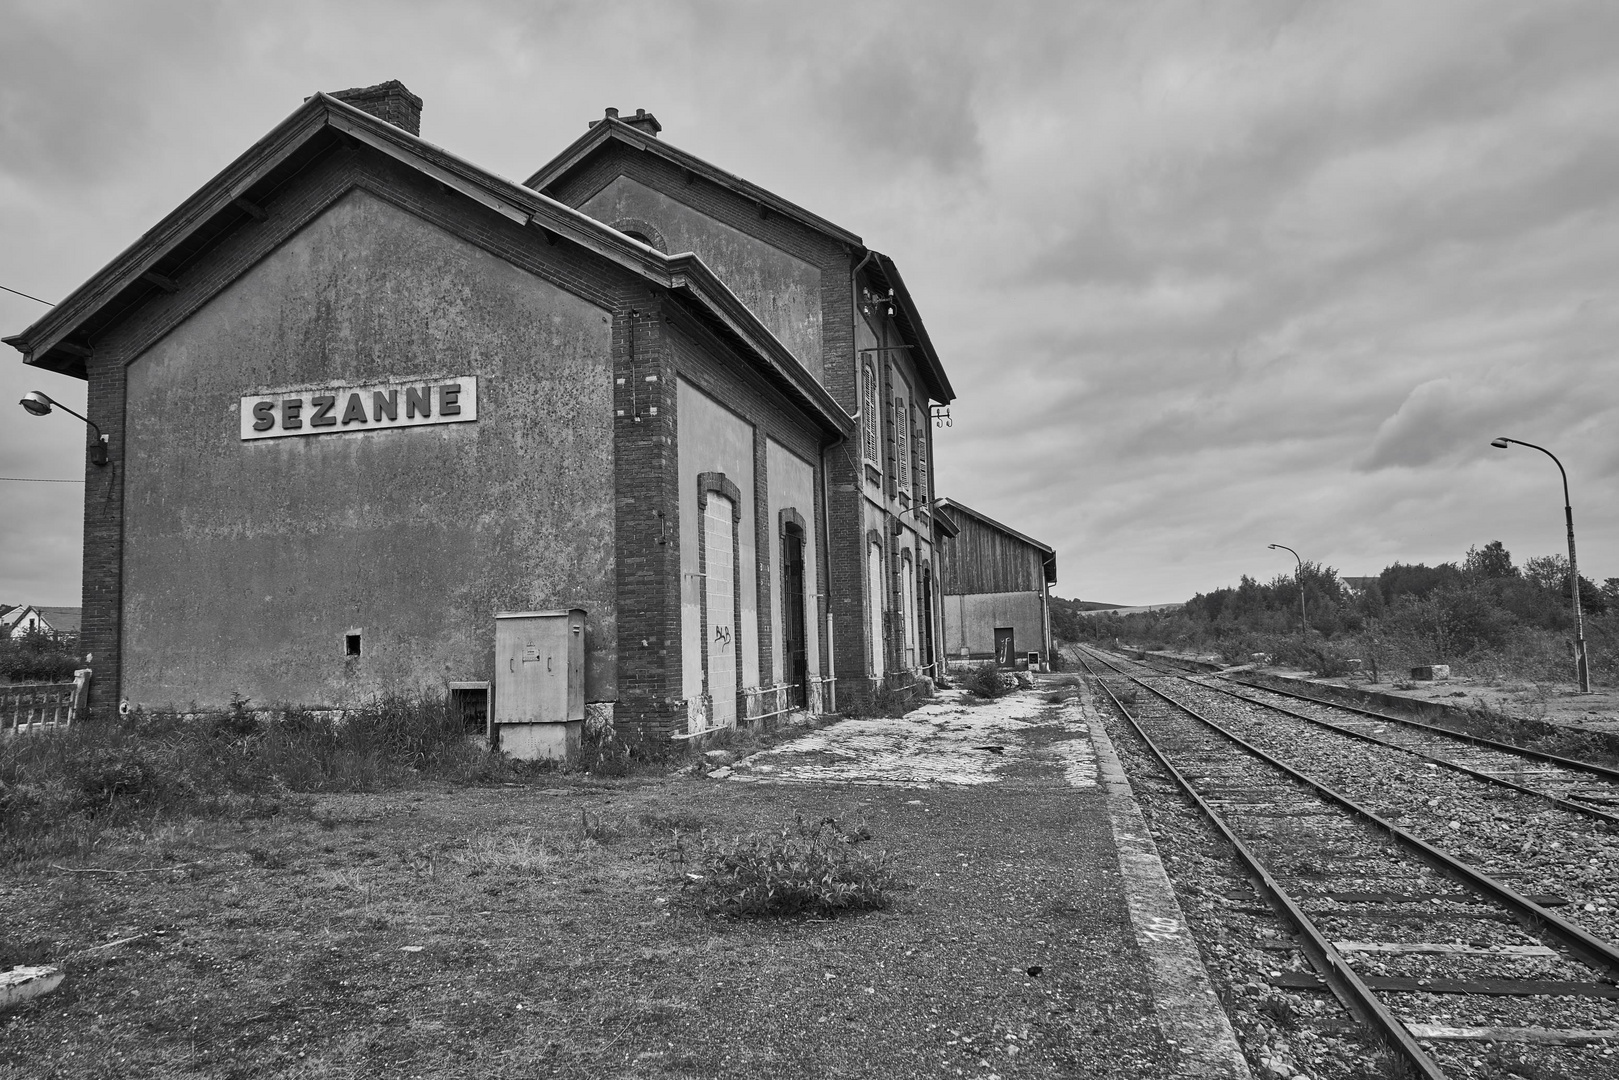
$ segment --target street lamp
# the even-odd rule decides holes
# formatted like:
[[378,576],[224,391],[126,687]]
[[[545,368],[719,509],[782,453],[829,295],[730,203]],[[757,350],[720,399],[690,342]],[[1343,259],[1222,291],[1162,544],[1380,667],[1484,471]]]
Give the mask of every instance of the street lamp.
[[1302,577],[1302,561],[1297,552],[1287,546],[1273,543],[1268,545],[1268,548],[1273,550],[1277,549],[1286,550],[1293,554],[1298,563],[1297,580],[1300,593],[1301,621],[1301,631],[1306,639],[1308,635],[1308,627],[1305,607],[1304,584]]
[[1507,437],[1499,437],[1490,442],[1493,447],[1506,449],[1511,443],[1538,450],[1552,458],[1561,473],[1565,502],[1565,517],[1567,529],[1570,571],[1570,584],[1575,618],[1577,682],[1581,693],[1591,693],[1587,651],[1583,631],[1583,617],[1576,557],[1575,538],[1566,472],[1555,454],[1543,447]]
[[41,391],[31,391],[20,400],[19,404],[29,413],[36,416],[46,416],[55,408],[59,408],[85,422],[94,431],[95,439],[88,450],[91,463],[97,466],[107,465],[107,436],[102,433],[97,425],[81,414],[55,401]]

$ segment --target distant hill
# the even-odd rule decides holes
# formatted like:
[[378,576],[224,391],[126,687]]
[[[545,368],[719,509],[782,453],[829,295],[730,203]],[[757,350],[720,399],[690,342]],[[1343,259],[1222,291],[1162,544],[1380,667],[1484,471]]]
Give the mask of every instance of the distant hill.
[[1080,620],[1104,613],[1130,614],[1135,612],[1178,609],[1185,606],[1181,603],[1143,606],[1129,606],[1090,601],[1070,600],[1052,596],[1050,608],[1053,635],[1060,640],[1073,641],[1081,640],[1086,636],[1080,632]]

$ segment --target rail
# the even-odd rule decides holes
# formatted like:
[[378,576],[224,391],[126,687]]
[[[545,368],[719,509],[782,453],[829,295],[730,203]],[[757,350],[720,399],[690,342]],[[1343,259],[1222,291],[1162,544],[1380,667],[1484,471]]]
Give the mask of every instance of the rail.
[[[1414,1071],[1425,1080],[1445,1080],[1445,1074],[1405,1027],[1345,960],[1334,945],[1275,878],[1257,856],[1175,766],[1102,680],[1095,682],[1188,799],[1192,801],[1230,845],[1272,907],[1298,934],[1301,947],[1322,979],[1346,1007],[1399,1052]],[[1084,652],[1079,653],[1082,665],[1095,677]],[[1118,668],[1100,657],[1093,657],[1118,672]]]

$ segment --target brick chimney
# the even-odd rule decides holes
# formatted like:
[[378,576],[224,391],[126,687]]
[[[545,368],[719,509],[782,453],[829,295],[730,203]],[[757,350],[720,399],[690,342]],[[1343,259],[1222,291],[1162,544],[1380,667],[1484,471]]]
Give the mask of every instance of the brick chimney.
[[[622,123],[641,131],[653,137],[657,137],[662,127],[653,114],[648,112],[644,109],[637,109],[633,117],[621,118],[618,108],[609,107],[604,110],[604,119],[618,120]],[[594,119],[587,124],[587,128],[592,128],[603,121]]]
[[420,136],[420,120],[423,103],[421,98],[413,94],[398,80],[390,80],[377,85],[330,92],[329,95],[388,122],[416,136]]

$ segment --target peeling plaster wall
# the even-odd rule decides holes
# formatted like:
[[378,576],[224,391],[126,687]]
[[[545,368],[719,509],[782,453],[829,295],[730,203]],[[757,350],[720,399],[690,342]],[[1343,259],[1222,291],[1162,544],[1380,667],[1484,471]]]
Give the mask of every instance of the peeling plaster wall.
[[614,226],[627,222],[647,222],[660,231],[667,253],[695,252],[764,323],[818,381],[823,379],[821,273],[817,267],[719,221],[630,177],[620,175],[579,206],[592,217]]
[[[260,702],[349,703],[379,691],[492,679],[494,612],[579,606],[588,610],[586,699],[612,700],[616,665],[610,333],[607,312],[367,192],[352,191],[139,357],[129,366],[122,653],[125,694],[133,702],[223,704],[236,691]],[[479,419],[471,423],[242,442],[238,430],[239,397],[249,393],[440,375],[478,375]],[[362,632],[362,656],[344,657],[343,634]]]

